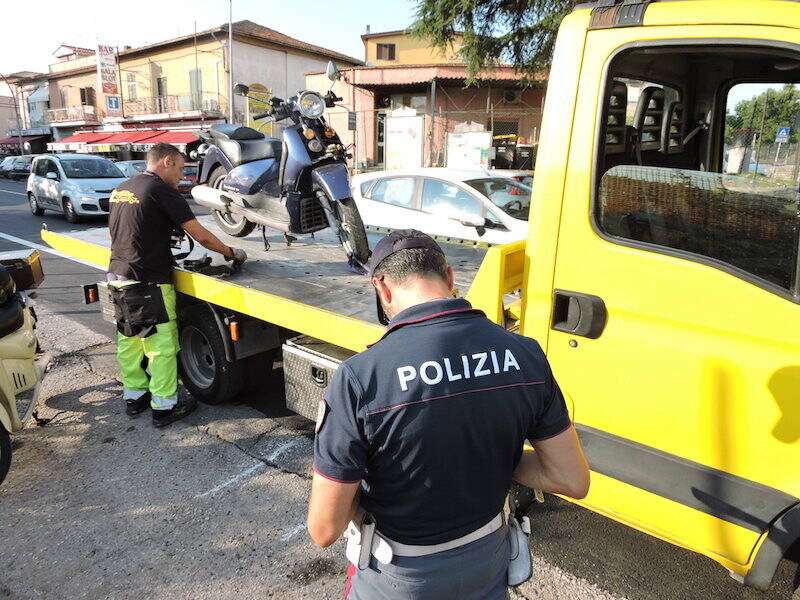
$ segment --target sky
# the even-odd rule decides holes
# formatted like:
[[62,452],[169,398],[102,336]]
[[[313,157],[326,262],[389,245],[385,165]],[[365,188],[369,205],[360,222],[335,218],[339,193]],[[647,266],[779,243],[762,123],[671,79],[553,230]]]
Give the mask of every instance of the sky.
[[[91,47],[101,44],[122,47],[126,45],[139,46],[193,33],[196,24],[198,32],[228,22],[229,0],[141,0],[122,2],[87,0],[68,2],[61,0],[35,0],[35,2],[14,2],[12,11],[3,10],[3,41],[0,47],[0,73],[6,74],[24,70],[46,72],[49,64],[57,62],[52,53],[62,44]],[[295,38],[352,56],[363,60],[363,45],[360,38],[368,24],[373,32],[403,29],[413,22],[416,9],[416,0],[274,0],[233,0],[233,21],[247,19]]]

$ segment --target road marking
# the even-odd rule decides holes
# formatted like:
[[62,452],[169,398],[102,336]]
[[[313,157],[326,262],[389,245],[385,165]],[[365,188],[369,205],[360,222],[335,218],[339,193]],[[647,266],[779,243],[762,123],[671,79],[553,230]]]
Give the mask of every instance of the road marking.
[[307,280],[289,277],[285,279],[296,281],[321,288],[326,289],[326,286],[308,281]]
[[206,497],[214,494],[249,477],[257,471],[268,466],[261,462],[258,463],[245,470],[231,478],[204,492],[196,495],[195,499]]
[[0,192],[18,195],[28,196],[27,195],[26,193],[18,192],[13,191],[2,188],[0,188]]
[[71,256],[43,245],[31,242],[18,237],[0,232],[0,238],[24,246],[67,259],[74,261],[101,271],[105,271],[105,267],[100,267],[92,263]]
[[277,458],[287,450],[299,444],[300,440],[295,439],[287,442],[283,444],[273,451],[270,455],[266,457],[266,460],[270,462],[274,462]]
[[290,531],[282,535],[281,538],[282,541],[288,541],[306,529],[306,524],[299,524]]

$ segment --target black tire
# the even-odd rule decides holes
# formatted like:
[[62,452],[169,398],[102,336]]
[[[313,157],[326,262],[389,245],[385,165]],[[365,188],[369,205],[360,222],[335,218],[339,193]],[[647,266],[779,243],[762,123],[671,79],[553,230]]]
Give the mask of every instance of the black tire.
[[[219,211],[214,211],[213,214],[216,221],[220,228],[228,234],[234,237],[245,237],[251,233],[257,225],[240,216],[223,213]],[[224,167],[220,166],[213,170],[209,178],[208,186],[214,188],[219,188],[227,172]]]
[[12,451],[10,435],[0,423],[0,483],[1,485],[6,476],[10,467]]
[[44,214],[44,210],[39,206],[34,194],[29,192],[28,195],[29,205],[32,215],[37,216],[41,216]]
[[[350,245],[357,260],[364,265],[366,265],[370,256],[370,251],[366,231],[355,201],[351,198],[335,202],[330,202],[332,207],[338,212],[338,216],[344,230],[345,230],[348,240],[339,239],[347,251],[346,243]],[[325,193],[320,191],[318,193]]]
[[245,383],[245,361],[228,362],[225,357],[225,345],[216,320],[209,308],[201,307],[187,312],[178,319],[180,329],[179,334],[181,349],[178,362],[181,379],[184,385],[193,397],[206,404],[219,404],[229,400],[241,392]]
[[75,212],[73,203],[69,198],[65,198],[62,203],[64,214],[66,219],[69,223],[76,224],[81,222],[81,217]]

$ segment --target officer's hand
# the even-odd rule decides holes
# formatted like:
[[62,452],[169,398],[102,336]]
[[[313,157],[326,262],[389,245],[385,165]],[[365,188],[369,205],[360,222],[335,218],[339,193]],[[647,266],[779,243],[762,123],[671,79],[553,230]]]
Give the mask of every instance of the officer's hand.
[[232,257],[227,257],[227,260],[231,260],[235,263],[240,264],[244,263],[248,259],[246,252],[242,249],[238,248],[230,247],[232,253]]

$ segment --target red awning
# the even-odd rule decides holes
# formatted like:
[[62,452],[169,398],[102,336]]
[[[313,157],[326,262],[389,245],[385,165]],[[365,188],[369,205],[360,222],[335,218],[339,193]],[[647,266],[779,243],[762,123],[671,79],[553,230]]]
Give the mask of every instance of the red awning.
[[159,135],[147,139],[145,143],[148,144],[165,143],[179,145],[184,145],[198,140],[197,136],[190,131],[162,131]]
[[112,145],[135,143],[140,142],[161,134],[162,132],[155,130],[149,130],[145,131],[128,131],[112,133],[109,137],[103,139],[95,142],[88,142],[91,144]]
[[88,143],[93,143],[111,136],[112,134],[108,132],[81,132],[60,140],[54,143],[61,144]]
[[25,142],[29,142],[35,140],[41,139],[48,136],[39,135],[34,136],[18,136],[14,136],[0,139],[0,145],[10,145],[19,144],[20,140],[24,143]]

